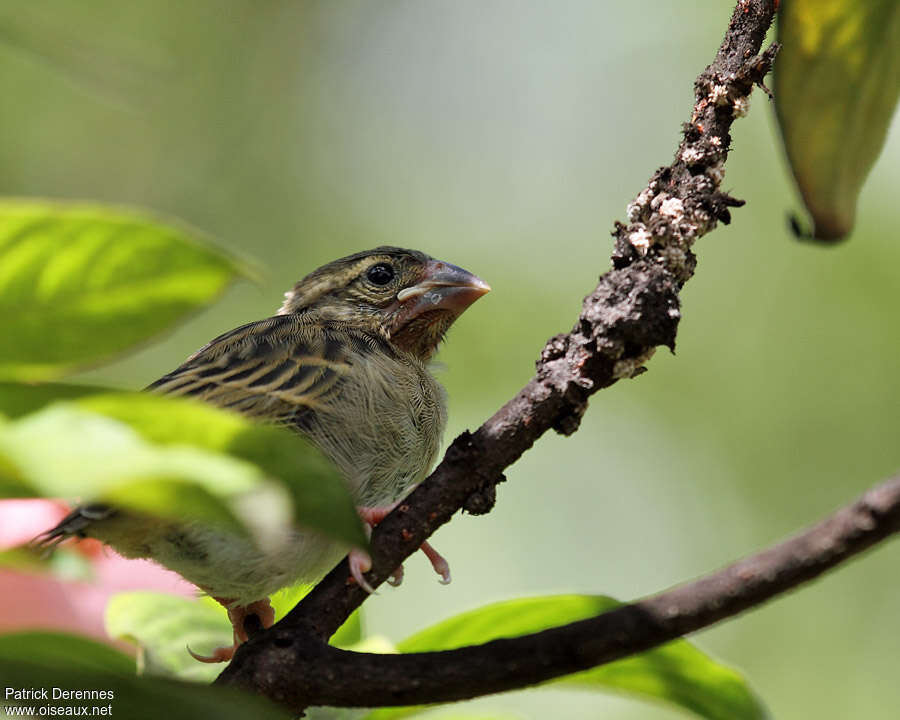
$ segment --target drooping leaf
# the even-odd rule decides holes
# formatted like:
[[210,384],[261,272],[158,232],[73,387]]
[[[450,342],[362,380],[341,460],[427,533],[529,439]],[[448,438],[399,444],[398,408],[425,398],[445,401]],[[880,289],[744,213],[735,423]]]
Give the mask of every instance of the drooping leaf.
[[[4,704],[34,707],[37,715],[44,708],[65,706],[87,708],[87,715],[91,715],[94,708],[102,708],[107,716],[127,718],[131,720],[154,720],[163,716],[169,720],[191,720],[202,717],[214,717],[218,720],[241,720],[250,717],[266,720],[286,720],[291,716],[259,697],[252,697],[228,688],[217,688],[160,678],[135,676],[135,662],[127,656],[102,644],[81,637],[59,633],[27,632],[0,636],[0,675],[5,687],[48,689],[48,700],[17,699],[13,694],[4,698]],[[54,699],[51,694],[54,688],[66,692],[95,692],[99,697],[80,699],[73,696]]]
[[[687,641],[677,640],[641,654],[559,679],[553,683],[594,690],[612,690],[670,703],[708,720],[761,720],[768,717],[766,709],[741,676],[734,670],[714,660]],[[480,643],[503,637],[513,637],[596,616],[620,605],[616,600],[601,596],[566,595],[518,599],[494,604],[453,617],[424,630],[399,643],[400,652],[422,652],[444,650]],[[403,717],[419,712],[422,708],[391,708],[377,710],[366,716],[366,720],[384,720]]]
[[231,279],[242,270],[236,260],[198,240],[199,233],[133,211],[32,200],[7,200],[0,202],[0,313],[4,319],[4,340],[0,347],[0,377],[22,380],[47,379],[112,357],[161,332],[219,295]]
[[103,501],[162,517],[200,519],[237,532],[249,532],[259,543],[280,540],[289,523],[297,523],[349,544],[366,544],[353,503],[336,468],[305,440],[285,430],[256,424],[236,414],[185,399],[163,397],[141,393],[104,393],[53,405],[0,427],[0,497],[56,497]]
[[144,441],[137,432],[123,423],[70,405],[58,404],[0,427],[0,451],[15,467],[30,489],[28,496],[107,501],[164,518],[194,517],[238,533],[246,532],[235,511],[239,497],[263,482],[262,473],[247,463],[189,446],[173,448],[158,447]]
[[337,468],[306,440],[285,429],[253,422],[235,413],[222,410],[190,399],[163,397],[147,393],[108,393],[84,398],[76,402],[79,406],[125,422],[152,443],[165,446],[193,445],[215,453],[223,453],[250,463],[264,471],[268,477],[280,480],[291,497],[295,522],[355,545],[365,545],[366,541],[352,500]]
[[900,95],[900,3],[893,0],[783,0],[778,21],[778,37],[783,46],[776,62],[774,84],[777,115],[789,161],[805,204],[814,222],[814,238],[831,242],[841,239],[852,230],[859,191],[881,150]]

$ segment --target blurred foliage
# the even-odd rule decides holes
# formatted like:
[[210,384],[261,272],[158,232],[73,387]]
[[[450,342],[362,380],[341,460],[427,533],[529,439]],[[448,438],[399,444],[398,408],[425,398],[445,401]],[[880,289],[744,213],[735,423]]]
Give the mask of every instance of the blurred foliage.
[[138,647],[138,673],[157,676],[170,676],[197,682],[212,682],[221,671],[221,666],[199,663],[185,649],[207,656],[215,647],[231,645],[232,639],[232,627],[223,608],[189,598],[145,591],[119,593],[107,603],[105,618],[106,629],[110,637],[127,641]]
[[232,413],[184,399],[129,393],[107,393],[87,396],[79,400],[56,404],[0,426],[0,497],[75,497],[108,503],[148,515],[172,519],[196,518],[240,534],[248,534],[263,547],[282,541],[291,524],[295,522],[350,544],[366,544],[353,502],[339,473],[316,449],[285,429],[259,425]]
[[[201,655],[209,654],[215,647],[231,645],[232,639],[232,627],[223,606],[208,596],[192,599],[159,593],[141,591],[121,593],[113,597],[107,605],[105,620],[107,631],[111,637],[131,642],[139,648],[138,670],[143,674],[169,676],[185,680],[211,682],[222,670],[222,666],[199,663],[185,651],[186,647]],[[273,595],[271,601],[276,613],[276,620],[280,620],[309,590],[309,586],[299,586],[284,589]],[[329,642],[339,647],[352,647],[362,639],[360,616],[356,611]]]
[[777,58],[774,88],[778,118],[791,168],[814,224],[813,235],[820,240],[833,242],[844,238],[852,230],[859,192],[883,146],[900,94],[900,4],[895,0],[784,0],[779,16],[778,37],[783,47]]
[[[475,271],[495,289],[454,327],[440,356],[451,403],[449,437],[482,421],[527,381],[544,340],[574,323],[581,298],[608,266],[610,227],[656,167],[669,160],[690,109],[693,79],[710,60],[732,9],[729,3],[701,0],[687,16],[682,5],[653,0],[622,4],[576,0],[554,3],[365,0],[140,2],[10,1],[0,6],[0,84],[7,99],[0,121],[0,193],[60,197],[150,207],[202,227],[233,251],[262,259],[269,270],[263,287],[236,284],[212,310],[192,318],[165,341],[79,381],[142,388],[219,332],[274,313],[283,291],[321,262],[384,242],[415,247]],[[796,530],[900,466],[896,410],[900,397],[896,287],[900,248],[895,238],[900,151],[895,125],[859,199],[854,243],[824,253],[792,242],[783,216],[794,202],[764,98],[757,94],[749,116],[735,125],[725,187],[749,204],[697,246],[699,271],[685,290],[677,358],[659,352],[641,378],[603,391],[573,438],[545,438],[509,471],[488,518],[456,517],[434,541],[454,563],[454,584],[441,588],[421,559],[411,558],[404,586],[366,602],[368,631],[398,637],[465,610],[517,595],[578,592],[637,597],[704,572]],[[899,549],[888,545],[811,587],[702,634],[698,642],[740,666],[778,717],[892,719],[900,702],[895,640],[900,631],[892,590]],[[613,696],[564,690],[558,685],[469,703],[473,715],[673,720],[684,713]]]
[[0,412],[7,418],[16,418],[36,411],[53,402],[65,400],[71,400],[98,393],[107,393],[110,389],[97,385],[87,385],[49,382],[40,383],[0,382]]
[[214,688],[157,678],[137,678],[134,674],[134,661],[120,652],[100,643],[76,636],[57,633],[30,632],[0,635],[0,674],[7,689],[45,689],[49,695],[56,688],[66,691],[100,691],[110,694],[104,699],[53,699],[34,701],[26,699],[16,702],[7,692],[3,703],[41,709],[56,709],[58,714],[74,715],[78,708],[86,708],[85,715],[94,715],[93,708],[112,710],[105,715],[126,717],[130,720],[151,720],[162,716],[176,720],[213,716],[222,720],[236,720],[251,717],[266,720],[285,719],[289,716],[266,700],[228,689]]

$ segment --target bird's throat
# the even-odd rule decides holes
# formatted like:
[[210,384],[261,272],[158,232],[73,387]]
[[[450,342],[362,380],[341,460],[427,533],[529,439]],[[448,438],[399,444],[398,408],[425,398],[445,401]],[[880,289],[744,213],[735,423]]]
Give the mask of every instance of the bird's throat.
[[436,309],[421,314],[394,330],[391,334],[391,342],[398,348],[414,355],[424,362],[429,361],[435,353],[445,334],[455,319],[455,313],[440,309]]

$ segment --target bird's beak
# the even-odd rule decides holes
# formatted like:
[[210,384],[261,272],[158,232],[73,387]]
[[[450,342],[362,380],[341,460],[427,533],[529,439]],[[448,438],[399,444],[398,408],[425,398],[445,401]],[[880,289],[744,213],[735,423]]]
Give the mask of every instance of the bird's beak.
[[398,293],[397,300],[400,304],[406,321],[430,311],[437,310],[449,311],[453,316],[457,316],[483,295],[490,291],[490,286],[475,275],[457,266],[437,260],[430,260],[425,265],[422,278],[416,285],[405,288]]

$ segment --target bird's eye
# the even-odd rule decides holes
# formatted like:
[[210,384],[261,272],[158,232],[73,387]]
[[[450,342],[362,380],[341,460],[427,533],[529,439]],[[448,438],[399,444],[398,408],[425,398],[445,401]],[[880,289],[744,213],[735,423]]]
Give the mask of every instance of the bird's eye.
[[376,285],[383,286],[391,282],[395,275],[394,271],[391,265],[384,263],[379,263],[369,268],[366,275],[369,281]]

